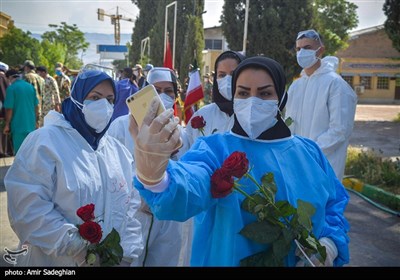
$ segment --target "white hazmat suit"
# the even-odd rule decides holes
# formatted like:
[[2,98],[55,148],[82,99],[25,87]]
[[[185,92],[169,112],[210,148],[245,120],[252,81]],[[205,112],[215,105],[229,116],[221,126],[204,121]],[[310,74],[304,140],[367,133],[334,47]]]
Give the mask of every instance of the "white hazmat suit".
[[17,266],[70,266],[83,265],[86,253],[84,240],[79,236],[77,225],[84,223],[76,214],[77,209],[89,203],[95,204],[95,217],[99,218],[104,237],[114,228],[119,232],[123,252],[123,261],[125,265],[136,265],[143,248],[140,223],[133,217],[140,205],[140,196],[132,186],[133,170],[133,160],[128,150],[115,139],[106,134],[101,138],[97,150],[93,149],[83,137],[65,120],[63,115],[51,110],[45,118],[45,126],[29,134],[20,149],[13,163],[5,177],[5,184],[8,195],[8,207],[10,224],[20,240],[20,245],[28,245],[28,254],[19,256]]
[[338,179],[342,180],[344,173],[347,151],[350,136],[353,129],[355,112],[357,103],[357,97],[350,85],[345,81],[335,72],[338,66],[338,58],[329,56],[322,59],[320,67],[309,77],[303,70],[300,78],[294,81],[288,90],[288,100],[286,106],[285,118],[290,117],[294,121],[289,127],[292,133],[298,135],[309,138],[317,142],[333,168]]

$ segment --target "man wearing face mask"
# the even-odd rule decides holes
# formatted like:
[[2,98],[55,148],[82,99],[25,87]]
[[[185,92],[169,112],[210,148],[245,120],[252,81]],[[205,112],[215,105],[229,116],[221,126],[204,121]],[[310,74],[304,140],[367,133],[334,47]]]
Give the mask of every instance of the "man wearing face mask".
[[114,228],[119,233],[123,250],[123,258],[120,266],[136,265],[143,248],[140,223],[134,216],[140,205],[140,198],[136,190],[132,187],[133,159],[129,151],[116,139],[106,134],[113,111],[113,105],[116,92],[114,82],[105,72],[90,70],[82,73],[75,79],[71,94],[62,104],[62,114],[53,110],[46,115],[43,127],[30,133],[20,148],[4,180],[8,196],[8,211],[11,225],[20,240],[20,245],[28,245],[27,255],[18,256],[18,266],[87,266],[85,259],[87,249],[86,242],[81,238],[77,226],[83,222],[76,213],[77,209],[88,204],[95,204],[94,217],[101,217],[100,223],[103,240]]
[[[143,200],[142,205],[136,216],[142,225],[142,232],[145,248],[140,258],[140,266],[175,266],[179,265],[188,266],[189,264],[191,236],[183,235],[183,223],[174,221],[162,220],[157,220]],[[168,68],[160,67],[155,67],[147,74],[147,83],[154,85],[166,110],[172,110],[177,94],[177,80],[174,72]],[[133,153],[135,144],[128,130],[130,114],[128,114],[115,119],[108,130],[108,134],[118,139]],[[178,126],[183,141],[183,145],[178,152],[170,158],[176,160],[182,156],[188,148],[188,144],[182,132],[182,127]],[[186,226],[190,227],[190,223]],[[180,263],[180,259],[184,260]],[[190,243],[187,245],[183,244]]]
[[338,58],[330,56],[321,58],[325,50],[321,36],[313,29],[299,32],[296,39],[297,62],[303,69],[300,78],[294,81],[288,90],[288,100],[285,117],[289,117],[294,121],[289,127],[292,133],[309,138],[316,141],[328,159],[333,168],[338,179],[342,180],[344,173],[347,150],[349,139],[353,129],[357,98],[356,94],[345,80],[335,72],[338,66]]

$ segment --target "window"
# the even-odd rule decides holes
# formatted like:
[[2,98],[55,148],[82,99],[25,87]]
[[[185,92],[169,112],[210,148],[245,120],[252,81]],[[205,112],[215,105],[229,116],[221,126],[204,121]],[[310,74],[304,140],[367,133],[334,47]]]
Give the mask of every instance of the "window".
[[389,89],[389,77],[378,77],[377,84],[377,89]]
[[365,89],[371,89],[371,77],[369,76],[360,76],[360,82],[362,86],[364,86]]
[[218,39],[206,39],[205,42],[205,49],[222,50],[222,40]]
[[353,87],[353,76],[342,76],[345,81],[352,87]]

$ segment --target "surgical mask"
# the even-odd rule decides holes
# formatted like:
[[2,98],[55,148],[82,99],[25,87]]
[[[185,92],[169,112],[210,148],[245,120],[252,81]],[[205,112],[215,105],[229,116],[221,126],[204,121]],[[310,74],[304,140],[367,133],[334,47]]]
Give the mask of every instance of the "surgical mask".
[[62,72],[58,70],[56,71],[55,72],[57,76],[61,76],[62,74]]
[[218,79],[217,78],[218,87],[219,91],[224,98],[230,101],[232,100],[232,96],[231,87],[232,76],[228,75],[225,76],[225,77]]
[[312,66],[317,62],[319,58],[316,55],[317,51],[321,48],[316,49],[318,50],[303,49],[303,48],[298,51],[297,54],[297,61],[300,66],[304,69],[304,68],[308,68]]
[[84,100],[83,104],[82,104],[75,100],[71,96],[71,100],[77,105],[77,107],[81,109],[87,124],[94,129],[97,133],[101,133],[106,127],[110,121],[114,111],[113,105],[109,103],[109,102],[105,97],[95,101],[93,100]]
[[173,98],[168,95],[164,93],[160,93],[162,94],[159,94],[159,96],[166,110],[173,108],[174,102],[175,102],[174,98]]
[[263,100],[257,97],[250,97],[246,99],[234,99],[234,112],[239,123],[250,139],[255,139],[265,131],[274,126],[277,122],[278,104],[278,100]]

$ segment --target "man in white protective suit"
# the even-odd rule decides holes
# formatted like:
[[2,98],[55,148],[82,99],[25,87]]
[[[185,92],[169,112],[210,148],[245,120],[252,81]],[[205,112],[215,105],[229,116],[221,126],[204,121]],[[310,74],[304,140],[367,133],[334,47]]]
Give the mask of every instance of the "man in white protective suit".
[[301,73],[301,77],[293,82],[288,90],[288,99],[285,117],[290,117],[293,122],[289,127],[292,133],[298,135],[309,138],[317,142],[333,168],[338,179],[341,181],[344,174],[345,164],[349,139],[353,129],[357,98],[356,94],[347,82],[339,75],[335,72],[338,66],[338,58],[332,56],[328,56],[321,59],[325,49],[323,42],[320,35],[313,29],[299,32],[296,41],[297,62],[304,69]]

